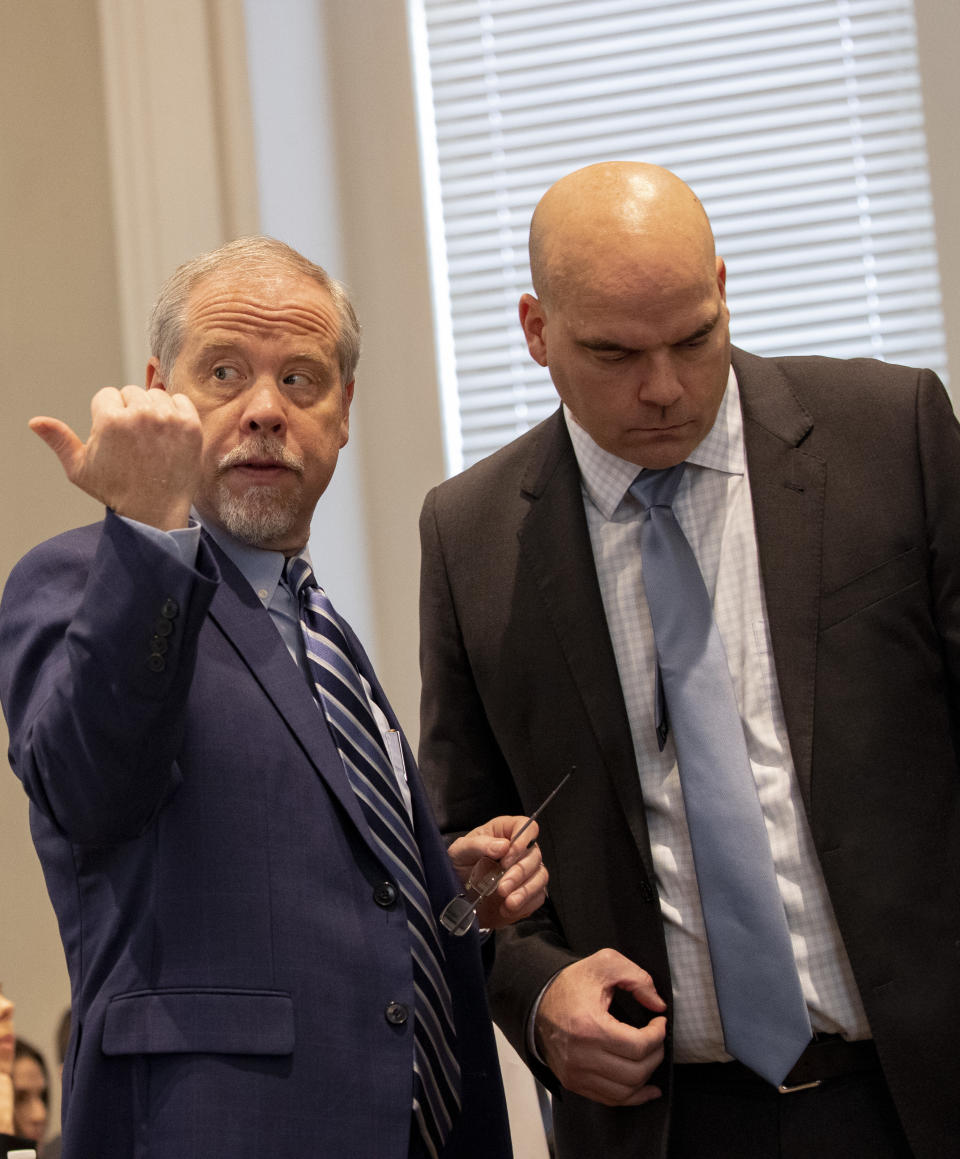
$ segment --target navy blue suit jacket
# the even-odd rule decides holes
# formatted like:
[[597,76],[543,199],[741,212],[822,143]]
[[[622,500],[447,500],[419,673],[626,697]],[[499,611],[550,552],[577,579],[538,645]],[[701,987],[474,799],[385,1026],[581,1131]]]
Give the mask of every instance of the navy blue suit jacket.
[[[10,575],[0,614],[0,691],[11,734],[11,762],[30,797],[32,831],[61,929],[71,980],[75,1029],[64,1070],[64,1159],[200,1156],[406,1159],[411,1122],[413,986],[406,920],[376,850],[322,714],[256,594],[230,561],[205,537],[194,569],[183,565],[109,513],[104,523],[67,533],[33,550]],[[464,1108],[446,1153],[452,1157],[510,1155],[503,1099],[476,938],[443,938],[463,1072]],[[408,751],[415,825],[432,901],[437,912],[458,887]],[[362,670],[394,726],[394,716],[358,641],[345,625]],[[398,1001],[411,1011],[405,1025],[386,1020],[385,1007]]]

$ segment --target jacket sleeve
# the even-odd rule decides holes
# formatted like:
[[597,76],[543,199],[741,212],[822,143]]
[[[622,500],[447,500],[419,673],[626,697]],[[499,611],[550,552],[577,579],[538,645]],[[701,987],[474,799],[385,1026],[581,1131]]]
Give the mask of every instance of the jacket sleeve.
[[917,438],[927,519],[927,541],[929,546],[931,599],[934,619],[944,652],[948,685],[947,694],[956,751],[960,754],[960,428],[945,390],[936,375],[929,371],[921,371],[917,391]]
[[11,573],[0,609],[0,693],[10,733],[10,761],[35,806],[76,843],[119,841],[142,832],[180,781],[176,761],[183,734],[186,700],[191,684],[199,633],[220,576],[211,555],[202,544],[195,568],[188,567],[109,511],[101,528],[84,529],[52,540],[29,553]]
[[[420,608],[421,634],[420,657],[422,684],[419,764],[441,831],[452,838],[498,815],[524,812],[511,772],[489,724],[460,631],[436,515],[437,491],[427,495],[420,522],[422,554]],[[489,981],[494,1017],[515,1048],[540,1074],[544,1070],[528,1055],[526,1034],[528,1018],[544,986],[558,971],[578,958],[566,945],[550,902],[530,917],[496,934],[496,953]]]

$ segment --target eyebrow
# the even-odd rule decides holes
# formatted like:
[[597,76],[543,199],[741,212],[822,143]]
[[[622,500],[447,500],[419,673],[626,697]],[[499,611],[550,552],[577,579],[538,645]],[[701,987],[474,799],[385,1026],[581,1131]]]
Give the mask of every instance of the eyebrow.
[[209,342],[199,347],[196,352],[194,358],[195,361],[202,361],[228,355],[237,352],[237,344],[226,342]]
[[[578,340],[578,345],[585,349],[596,352],[610,352],[641,353],[643,348],[635,348],[619,343],[605,339],[594,339],[586,338]],[[713,317],[704,323],[693,332],[669,345],[673,346],[682,346],[706,336],[714,330],[720,318],[721,310],[719,306]]]
[[673,345],[682,345],[694,341],[711,333],[719,321],[721,312],[719,306],[713,317],[702,325],[695,331]]
[[[241,343],[213,341],[198,348],[195,357],[195,362],[211,361],[223,357],[241,355],[246,355]],[[326,366],[335,362],[335,357],[327,358],[319,354],[303,350],[292,354],[283,361],[287,363],[303,363],[321,366]]]

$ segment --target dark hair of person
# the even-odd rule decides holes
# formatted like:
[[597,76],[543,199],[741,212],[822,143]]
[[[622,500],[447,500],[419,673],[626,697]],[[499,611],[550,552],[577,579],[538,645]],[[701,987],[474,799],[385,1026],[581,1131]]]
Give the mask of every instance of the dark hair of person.
[[45,1087],[43,1098],[45,1105],[49,1106],[49,1071],[45,1060],[41,1052],[29,1042],[17,1036],[15,1043],[14,1060],[25,1058],[31,1059],[37,1063],[44,1077]]

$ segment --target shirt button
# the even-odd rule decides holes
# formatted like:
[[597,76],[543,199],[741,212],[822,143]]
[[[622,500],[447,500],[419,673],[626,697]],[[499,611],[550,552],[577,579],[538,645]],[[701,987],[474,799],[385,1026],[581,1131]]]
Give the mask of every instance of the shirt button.
[[389,882],[384,882],[377,885],[372,896],[376,904],[383,908],[389,908],[393,906],[397,899],[397,891],[394,885]]
[[403,1003],[390,1002],[385,1009],[385,1016],[388,1022],[397,1026],[405,1024],[409,1016],[407,1007]]

